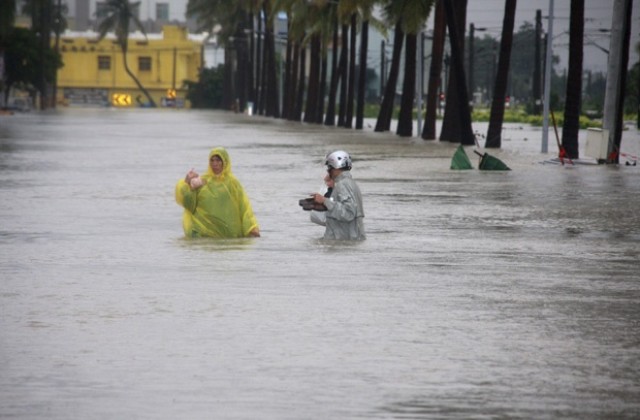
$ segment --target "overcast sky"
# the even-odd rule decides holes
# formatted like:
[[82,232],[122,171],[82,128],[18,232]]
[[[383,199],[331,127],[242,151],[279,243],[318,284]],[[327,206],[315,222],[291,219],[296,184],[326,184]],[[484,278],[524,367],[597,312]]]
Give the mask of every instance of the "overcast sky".
[[[606,72],[607,64],[607,55],[602,49],[609,50],[609,44],[610,38],[608,33],[599,32],[600,29],[611,30],[613,0],[585,0],[585,39],[583,68],[587,70]],[[505,0],[468,0],[467,15],[467,30],[471,22],[478,28],[487,28],[486,32],[476,32],[476,37],[482,37],[484,33],[500,38]],[[554,54],[560,56],[561,62],[557,71],[567,67],[569,38],[568,34],[570,10],[570,0],[554,0],[554,19],[553,28],[554,40],[553,44]],[[543,30],[546,32],[548,28],[549,0],[518,0],[517,5],[515,27],[516,32],[525,20],[534,24],[535,20],[536,10],[541,9]],[[632,17],[631,45],[629,59],[629,67],[640,59],[634,46],[640,41],[640,2],[634,1]],[[426,29],[433,29],[433,24],[431,19]]]

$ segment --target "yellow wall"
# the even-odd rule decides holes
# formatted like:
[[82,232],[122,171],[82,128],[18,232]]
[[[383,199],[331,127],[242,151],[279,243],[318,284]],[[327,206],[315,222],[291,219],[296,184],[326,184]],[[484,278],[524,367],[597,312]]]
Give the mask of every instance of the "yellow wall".
[[[58,100],[71,104],[98,104],[102,102],[113,103],[113,94],[128,95],[132,98],[130,106],[139,106],[137,98],[146,103],[147,99],[125,70],[122,51],[113,39],[106,38],[100,41],[95,38],[83,37],[61,37],[59,46],[64,66],[58,72]],[[164,26],[162,39],[129,39],[127,62],[129,68],[151,95],[158,106],[162,106],[162,98],[166,97],[168,89],[175,87],[178,100],[185,100],[186,90],[182,89],[184,80],[197,81],[200,68],[202,64],[202,46],[200,42],[188,40],[186,28],[174,26]],[[148,71],[140,71],[139,66],[139,57],[149,57],[152,68]],[[98,69],[98,63],[101,56],[110,59],[110,69]]]

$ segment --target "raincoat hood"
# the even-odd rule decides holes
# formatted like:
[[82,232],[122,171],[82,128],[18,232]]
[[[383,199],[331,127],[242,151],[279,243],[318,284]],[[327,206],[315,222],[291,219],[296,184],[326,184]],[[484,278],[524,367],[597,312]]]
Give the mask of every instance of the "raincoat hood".
[[208,161],[207,170],[207,175],[218,178],[223,179],[227,177],[231,174],[231,161],[228,153],[225,148],[221,147],[216,147],[211,150],[209,154],[208,160],[210,161],[211,157],[218,155],[222,160],[223,164],[223,168],[222,172],[218,175],[214,174]]

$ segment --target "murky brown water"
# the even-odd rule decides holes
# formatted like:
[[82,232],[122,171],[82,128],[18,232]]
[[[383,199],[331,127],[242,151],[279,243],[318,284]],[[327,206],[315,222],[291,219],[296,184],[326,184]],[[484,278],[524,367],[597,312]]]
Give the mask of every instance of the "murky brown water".
[[[21,419],[122,418],[187,419],[524,418],[636,418],[640,416],[640,167],[583,166],[572,168],[540,164],[540,131],[514,126],[505,131],[504,150],[490,151],[514,169],[510,172],[450,171],[449,164],[455,146],[369,132],[362,133],[223,113],[149,110],[67,110],[49,114],[32,113],[0,118],[0,417]],[[235,173],[250,194],[263,238],[223,241],[182,239],[181,208],[174,202],[173,185],[189,168],[204,169],[210,147],[227,146]],[[368,241],[356,244],[329,244],[321,241],[322,227],[312,224],[296,202],[322,185],[322,156],[333,148],[344,148],[354,155],[354,175],[364,193]],[[629,152],[638,155],[638,133],[625,132]]]

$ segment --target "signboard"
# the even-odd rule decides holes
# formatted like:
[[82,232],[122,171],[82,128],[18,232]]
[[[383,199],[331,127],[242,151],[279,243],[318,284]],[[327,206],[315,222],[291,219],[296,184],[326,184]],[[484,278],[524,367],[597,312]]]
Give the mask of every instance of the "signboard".
[[112,104],[115,106],[130,106],[131,104],[131,95],[125,94],[117,94],[117,93],[112,95]]
[[63,88],[63,95],[66,103],[70,105],[93,106],[98,106],[102,107],[108,105],[110,101],[109,98],[109,93],[107,89],[87,88]]

